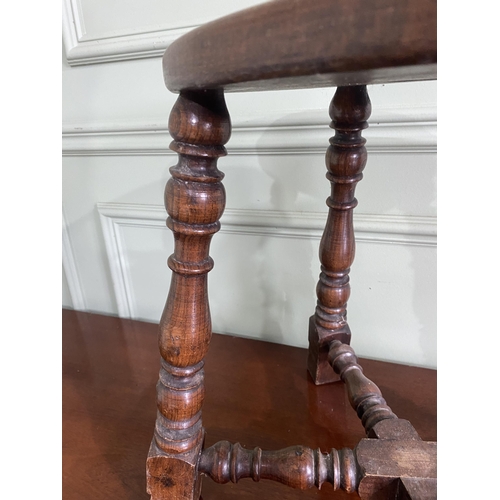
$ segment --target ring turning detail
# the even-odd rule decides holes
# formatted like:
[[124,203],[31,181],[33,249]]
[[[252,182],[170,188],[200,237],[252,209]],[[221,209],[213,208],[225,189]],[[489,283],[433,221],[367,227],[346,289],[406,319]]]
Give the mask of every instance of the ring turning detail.
[[[351,334],[347,321],[347,305],[350,294],[349,274],[355,255],[353,212],[358,203],[354,194],[368,159],[362,132],[368,125],[372,107],[366,85],[373,84],[436,79],[436,0],[274,0],[222,18],[187,33],[169,46],[162,61],[166,86],[179,95],[169,117],[170,148],[178,154],[178,163],[172,167],[165,191],[166,222],[174,237],[174,252],[167,261],[173,275],[159,330],[160,371],[157,386],[157,417],[146,466],[147,490],[153,500],[200,500],[202,475],[222,484],[246,479],[276,481],[297,489],[321,488],[325,483],[365,500],[401,499],[428,500],[436,498],[437,482],[436,443],[423,441],[408,420],[398,418],[387,404],[379,387],[365,375],[350,344]],[[224,98],[225,92],[317,87],[337,87],[329,108],[333,134],[325,158],[330,194],[326,200],[328,216],[319,249],[320,273],[316,289],[317,305],[309,320],[307,369],[311,376],[311,390],[319,390],[315,385],[343,381],[351,404],[367,434],[355,447],[328,451],[296,445],[277,450],[248,449],[224,440],[205,448],[202,408],[205,392],[203,367],[212,334],[207,277],[214,264],[209,254],[211,239],[220,227],[226,196],[217,160],[226,154],[225,146],[231,135],[231,122]]]

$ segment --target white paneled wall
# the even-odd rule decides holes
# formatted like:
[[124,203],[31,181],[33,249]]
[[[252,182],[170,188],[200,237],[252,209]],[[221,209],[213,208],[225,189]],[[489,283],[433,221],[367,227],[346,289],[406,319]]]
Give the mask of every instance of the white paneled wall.
[[[170,273],[165,260],[172,251],[172,236],[165,226],[163,189],[176,158],[168,148],[167,115],[176,98],[163,85],[160,55],[170,41],[197,24],[260,2],[239,0],[204,3],[189,0],[180,4],[163,0],[129,1],[121,10],[110,0],[66,0],[64,4],[63,116],[63,306],[158,322],[166,297]],[[228,144],[229,156],[219,160],[219,167],[226,174],[227,208],[222,220],[222,230],[214,237],[211,252],[216,264],[208,279],[214,331],[306,347],[308,318],[314,312],[316,283],[319,275],[318,246],[327,211],[325,201],[330,189],[325,176],[324,153],[332,132],[329,128],[328,106],[335,89],[317,89],[227,95],[227,104],[233,120],[233,134]],[[370,158],[356,193],[359,203],[354,215],[358,249],[351,273],[352,292],[348,310],[354,347],[361,356],[431,367],[436,367],[436,82],[368,86],[374,109],[365,135]]]

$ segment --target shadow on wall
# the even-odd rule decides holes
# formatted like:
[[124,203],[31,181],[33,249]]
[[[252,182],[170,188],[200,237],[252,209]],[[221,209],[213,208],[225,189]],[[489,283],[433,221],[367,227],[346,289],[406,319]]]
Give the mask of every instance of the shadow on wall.
[[[309,317],[314,313],[316,298],[315,291],[319,268],[318,252],[319,240],[310,239],[286,238],[279,247],[282,252],[280,256],[272,254],[278,247],[275,240],[284,236],[260,238],[259,254],[256,258],[256,271],[260,281],[262,318],[260,335],[274,342],[292,345],[307,345]],[[293,213],[307,209],[310,200],[325,199],[329,194],[329,184],[326,180],[320,185],[312,181],[325,175],[324,155],[283,153],[275,154],[258,154],[258,161],[262,171],[273,181],[269,190],[270,209],[280,212],[283,219],[293,217]],[[265,131],[257,145],[258,150],[265,149],[266,142]],[[281,125],[282,120],[277,120],[270,126],[273,128]],[[325,222],[328,213],[325,206]],[[299,118],[295,118],[295,122],[300,123]],[[288,114],[286,121],[290,123]]]
[[[350,324],[361,328],[353,328],[353,345],[363,357],[387,360],[400,359],[408,364],[436,366],[436,346],[435,249],[433,244],[381,242],[371,236],[357,233],[364,245],[361,266],[365,272],[351,281],[352,290],[349,311],[357,311],[357,317],[349,314]],[[315,289],[320,270],[318,254],[319,241],[310,239],[307,247],[291,238],[284,254],[277,256],[271,254],[276,247],[273,237],[262,237],[259,241],[258,252],[251,263],[258,277],[261,322],[259,337],[270,341],[297,345],[296,340],[290,343],[290,334],[302,332],[306,343],[308,317],[314,313]],[[309,204],[303,201],[308,198],[325,200],[330,193],[330,184],[325,178],[324,155],[276,154],[258,154],[260,168],[273,180],[269,190],[271,210],[283,211],[283,217],[294,216],[284,211],[299,211]],[[369,157],[365,171],[364,189],[356,190],[361,203],[355,213],[370,212],[370,203],[363,205],[364,195],[374,196],[373,189],[379,187],[380,196],[384,196],[391,182],[396,188],[412,182],[411,177],[416,174],[407,170],[413,166],[407,164],[408,153],[400,154],[389,153],[393,169],[384,169],[384,157],[378,152],[371,151],[368,143]],[[384,205],[384,213],[408,215],[405,191],[394,190],[390,203]],[[419,206],[435,206],[433,179],[428,180],[429,190],[419,190]],[[287,288],[286,284],[294,281],[287,278],[288,271],[301,278],[294,282],[294,288]],[[381,297],[365,291],[385,287]],[[289,267],[274,265],[274,259],[286,260]],[[275,164],[287,162],[287,174]],[[301,307],[305,303],[311,303],[310,310],[305,314]],[[353,302],[363,297],[369,300],[352,307]],[[325,127],[330,123],[325,105]],[[270,127],[279,126],[283,120],[277,120]],[[307,275],[303,272],[306,265],[310,271]],[[356,286],[366,289],[360,294]],[[291,122],[289,114],[283,121]],[[267,143],[263,132],[262,144]],[[423,159],[422,153],[417,154],[418,159]],[[381,256],[373,258],[377,251]],[[325,223],[327,210],[325,203]],[[300,316],[294,314],[298,309]]]

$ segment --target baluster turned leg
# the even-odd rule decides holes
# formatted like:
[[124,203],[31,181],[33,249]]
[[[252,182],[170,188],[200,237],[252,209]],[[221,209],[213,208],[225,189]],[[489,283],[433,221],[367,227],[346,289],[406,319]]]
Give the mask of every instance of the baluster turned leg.
[[366,128],[371,111],[371,106],[365,86],[338,87],[330,106],[331,127],[335,129],[335,136],[330,139],[330,145],[326,154],[327,177],[331,183],[331,196],[326,200],[330,211],[320,246],[321,275],[316,290],[318,299],[315,314],[310,318],[308,370],[317,385],[339,380],[328,363],[328,346],[331,341],[336,340],[349,344],[351,335],[346,319],[347,302],[350,294],[349,271],[354,259],[355,247],[353,224],[353,210],[358,203],[354,195],[356,185],[362,178],[362,174],[367,158],[365,140],[361,135],[362,130]]
[[182,92],[172,110],[169,121],[169,131],[174,139],[170,147],[179,154],[178,164],[170,169],[172,177],[166,185],[165,204],[168,214],[167,225],[174,233],[175,246],[174,253],[167,262],[173,272],[169,294],[160,324],[159,343],[161,365],[157,391],[158,412],[154,434],[147,461],[147,488],[152,500],[199,500],[201,485],[197,464],[201,453],[204,435],[201,419],[201,409],[204,396],[203,360],[211,338],[211,323],[207,291],[207,274],[214,265],[208,253],[212,235],[220,229],[219,219],[225,207],[225,191],[221,182],[223,175],[216,167],[217,158],[226,154],[224,146],[230,136],[231,126],[222,90]]

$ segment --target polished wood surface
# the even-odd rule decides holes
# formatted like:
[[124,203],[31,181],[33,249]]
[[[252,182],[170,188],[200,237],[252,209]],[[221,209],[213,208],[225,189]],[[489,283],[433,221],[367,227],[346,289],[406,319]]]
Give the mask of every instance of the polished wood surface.
[[171,176],[165,188],[165,206],[168,214],[167,225],[174,233],[174,253],[168,258],[168,265],[173,272],[167,301],[160,321],[159,350],[162,358],[157,391],[157,416],[154,435],[147,462],[147,488],[152,500],[190,500],[199,498],[201,482],[197,467],[204,439],[201,412],[205,392],[203,362],[211,340],[212,330],[208,296],[207,275],[214,265],[209,253],[212,236],[220,229],[220,218],[225,207],[225,191],[222,182],[224,174],[217,169],[217,159],[227,153],[223,145],[230,139],[231,126],[222,91],[181,92],[169,117],[169,131],[174,140],[169,147],[178,154],[178,163],[170,169]]
[[163,63],[165,83],[170,90],[223,88],[227,91],[263,90],[353,85],[431,79],[436,78],[437,44],[437,29],[436,0],[274,0],[227,16],[197,28],[173,42],[165,52]]
[[[67,500],[148,499],[144,467],[156,418],[156,385],[159,367],[158,340],[158,325],[106,316],[63,310],[63,498]],[[205,448],[227,439],[249,449],[277,450],[303,443],[326,454],[331,449],[354,448],[366,433],[350,404],[344,383],[316,387],[305,369],[308,350],[228,336],[214,335],[205,360],[206,388],[203,410],[203,424],[206,430]],[[369,360],[361,360],[365,375],[377,384],[391,408],[400,418],[409,420],[424,441],[436,441],[436,371]],[[277,499],[332,498],[333,487],[326,483],[321,490],[295,490],[279,483],[263,480],[257,483],[245,478],[237,484],[220,485],[205,477],[202,488],[203,500],[252,499],[256,498]],[[354,498],[339,490],[333,498]]]
[[372,434],[374,426],[385,419],[397,419],[397,417],[386,403],[378,386],[363,373],[363,368],[359,365],[357,356],[351,346],[345,344],[337,340],[333,340],[330,345],[328,359],[334,371],[339,375],[341,379],[346,385],[349,400],[352,407],[361,421],[368,436]]
[[[200,471],[222,484],[244,478],[271,479],[300,490],[328,482],[337,490],[344,477],[342,488],[347,492],[357,491],[364,500],[376,500],[410,493],[417,483],[402,484],[400,477],[423,479],[422,485],[432,494],[432,484],[425,481],[435,478],[435,454],[408,421],[400,420],[386,403],[378,386],[362,373],[353,351],[336,344],[351,342],[346,313],[350,291],[349,272],[354,259],[353,210],[357,203],[353,193],[366,163],[365,140],[360,136],[372,111],[365,84],[432,79],[436,77],[436,0],[274,0],[214,21],[184,35],[169,46],[163,57],[164,80],[169,90],[181,93],[170,115],[171,148],[179,154],[179,163],[170,169],[172,176],[165,191],[165,204],[169,217],[166,224],[174,232],[175,250],[168,263],[173,272],[169,294],[160,325],[159,347],[162,360],[157,391],[158,414],[147,462],[147,488],[152,500],[198,500],[201,490]],[[332,194],[327,201],[329,216],[320,246],[321,275],[317,286],[317,308],[310,321],[308,369],[313,381],[319,385],[333,381],[337,375],[347,384],[349,399],[370,438],[346,448],[319,443],[332,451],[325,453],[315,450],[316,445],[294,432],[292,446],[269,446],[259,440],[251,451],[240,436],[235,445],[228,428],[212,447],[201,421],[201,410],[205,392],[203,362],[209,347],[211,328],[206,275],[214,265],[209,255],[210,238],[219,228],[219,219],[224,209],[225,195],[216,163],[230,135],[230,118],[224,102],[224,92],[316,87],[338,86],[329,110],[335,134],[325,155]],[[256,383],[268,367],[264,364],[257,369],[246,369],[243,376]],[[283,391],[286,381],[269,378],[269,385],[260,393]],[[278,393],[247,413],[254,419],[257,412],[281,399]],[[219,359],[218,374],[231,380],[243,366],[227,370]],[[244,437],[246,428],[240,415],[227,421]],[[220,392],[227,399],[221,413],[230,414],[234,405],[226,391]],[[284,425],[278,408],[265,418]],[[424,457],[421,468],[412,469],[411,457]],[[328,427],[344,430],[341,419],[331,420]],[[269,485],[268,497],[282,494]],[[248,399],[254,385],[242,392]],[[384,469],[387,456],[392,462]]]
[[358,469],[353,451],[349,449],[337,450],[333,449],[329,452],[323,453],[318,449],[314,450],[305,446],[297,445],[280,450],[264,451],[258,446],[251,450],[243,448],[238,442],[234,445],[226,441],[221,441],[203,451],[199,465],[201,471],[217,483],[224,484],[230,481],[236,483],[243,478],[252,478],[256,483],[265,478],[276,481],[296,489],[306,490],[315,487],[319,488],[328,481],[337,490],[341,488],[349,493],[357,491],[358,479]]
[[349,344],[351,337],[351,333],[347,321],[347,304],[350,294],[349,273],[355,257],[355,241],[353,221],[353,211],[358,203],[354,195],[356,186],[363,176],[363,171],[367,161],[366,140],[362,136],[362,131],[368,127],[367,121],[371,113],[371,104],[365,84],[361,86],[338,87],[329,106],[330,125],[335,131],[326,153],[327,178],[331,184],[331,194],[326,201],[329,211],[324,232],[320,244],[319,252],[321,271],[316,289],[317,297],[317,304],[314,316],[310,319],[308,336],[309,346],[308,369],[316,384],[328,383],[339,379],[328,363],[328,346],[334,339]]

